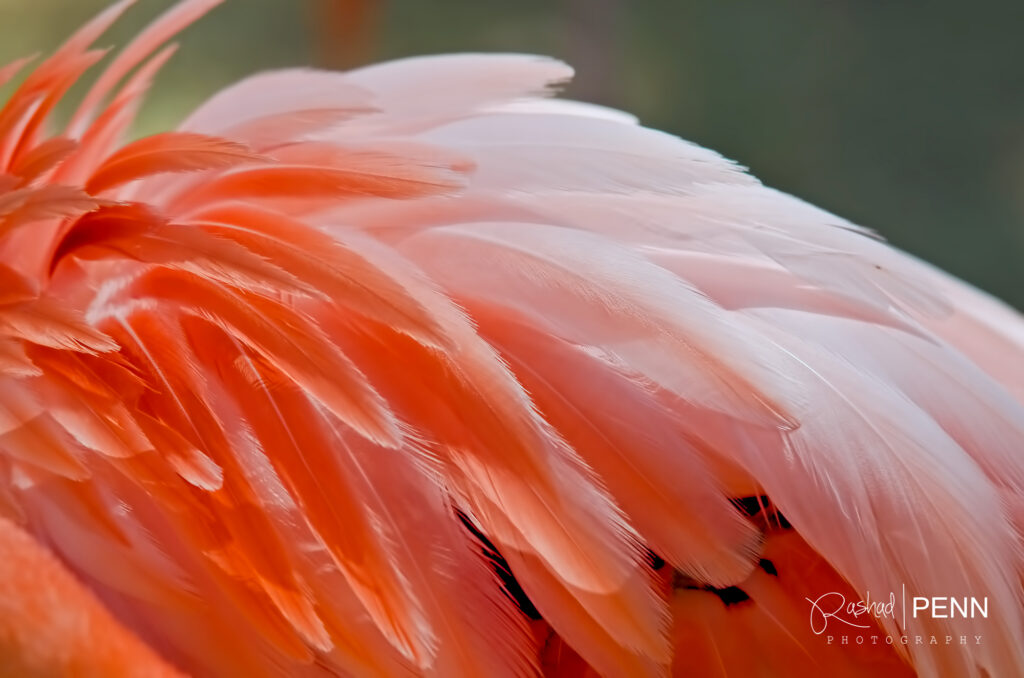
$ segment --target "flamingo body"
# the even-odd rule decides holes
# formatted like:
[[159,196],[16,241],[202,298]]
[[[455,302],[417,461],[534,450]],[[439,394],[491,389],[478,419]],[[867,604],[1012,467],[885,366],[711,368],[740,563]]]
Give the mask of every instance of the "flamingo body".
[[[1021,527],[1024,516],[1024,323],[1014,310],[882,242],[875,234],[763,185],[713,152],[642,126],[625,113],[549,97],[573,72],[558,61],[525,55],[456,55],[409,59],[342,73],[297,69],[258,74],[217,94],[174,131],[122,143],[150,80],[175,49],[164,44],[219,0],[184,0],[115,56],[64,128],[49,129],[52,107],[102,54],[90,46],[130,3],[125,0],[103,12],[28,76],[0,111],[0,553],[0,674],[23,676],[910,676],[1024,676]],[[811,602],[831,592],[849,602],[898,592],[907,596],[987,599],[987,617],[877,614],[856,617],[870,641],[841,646],[816,627]],[[917,638],[984,638],[980,643],[901,641]],[[26,65],[0,68],[0,83]]]

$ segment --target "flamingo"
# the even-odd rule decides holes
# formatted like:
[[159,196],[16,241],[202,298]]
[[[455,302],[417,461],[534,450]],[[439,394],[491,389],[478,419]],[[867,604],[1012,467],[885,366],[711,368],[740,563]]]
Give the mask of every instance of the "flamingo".
[[[93,18],[27,76],[0,111],[0,670],[2,676],[420,676],[453,677],[1024,676],[1021,528],[1024,514],[1024,321],[1012,308],[904,253],[866,229],[767,187],[717,153],[642,126],[627,113],[551,97],[573,72],[559,61],[516,53],[410,58],[340,73],[295,68],[255,75],[217,93],[174,130],[123,142],[150,82],[175,49],[169,40],[220,0],[184,0],[158,18],[109,63],[66,124],[54,125],[50,114],[71,85],[104,54],[91,46],[132,2],[121,0]],[[21,61],[0,69],[0,84],[27,66]]]

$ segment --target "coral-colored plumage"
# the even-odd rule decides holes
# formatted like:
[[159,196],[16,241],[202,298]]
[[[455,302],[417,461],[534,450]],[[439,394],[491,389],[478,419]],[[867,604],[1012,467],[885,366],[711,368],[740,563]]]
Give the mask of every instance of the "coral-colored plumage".
[[[254,76],[218,94],[176,130],[125,144],[122,139],[153,76],[175,49],[163,44],[220,0],[185,0],[159,19],[111,62],[64,129],[48,129],[51,111],[71,85],[104,54],[89,47],[132,1],[124,0],[98,16],[27,77],[0,112],[0,625],[0,674],[14,676],[725,676],[1024,676],[1021,528],[1024,515],[1024,323],[1016,312],[881,242],[868,231],[767,188],[713,152],[646,128],[619,111],[546,98],[572,71],[554,60],[521,55],[463,55],[411,59],[344,73],[292,70]],[[831,591],[852,600],[900,595],[986,598],[988,617],[866,614],[860,634],[890,641],[841,644],[815,632],[811,601]],[[0,85],[27,64],[0,68]],[[918,636],[957,642],[900,642]]]

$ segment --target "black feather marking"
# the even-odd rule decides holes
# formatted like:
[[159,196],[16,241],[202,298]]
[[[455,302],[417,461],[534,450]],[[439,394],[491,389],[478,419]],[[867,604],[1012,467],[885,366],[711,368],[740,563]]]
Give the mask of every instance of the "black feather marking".
[[790,530],[792,526],[782,513],[775,507],[767,495],[731,498],[732,503],[743,513],[767,530]]
[[657,571],[662,569],[666,564],[665,560],[651,550],[647,550],[647,555],[650,565],[653,570]]
[[741,589],[734,586],[723,588],[705,587],[706,590],[714,594],[728,607],[732,605],[744,603],[751,600],[749,596]]
[[514,576],[507,562],[497,548],[469,518],[461,511],[456,508],[456,515],[465,527],[480,543],[482,552],[490,561],[494,571],[502,582],[504,594],[510,598],[530,620],[539,620],[543,618]]

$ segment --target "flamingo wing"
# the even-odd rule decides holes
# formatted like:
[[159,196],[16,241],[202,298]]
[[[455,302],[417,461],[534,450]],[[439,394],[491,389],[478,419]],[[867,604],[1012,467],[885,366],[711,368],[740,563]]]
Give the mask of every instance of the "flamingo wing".
[[[1021,530],[1024,526],[1024,322],[1013,309],[889,246],[871,232],[767,187],[714,152],[640,125],[627,113],[550,98],[573,72],[556,60],[516,54],[422,57],[341,73],[293,69],[254,76],[214,96],[176,130],[126,144],[121,141],[175,34],[219,1],[186,0],[165,13],[112,61],[64,130],[45,133],[51,109],[80,74],[102,55],[89,47],[129,3],[119,2],[87,25],[26,79],[0,111],[0,544],[0,669],[19,675],[172,676],[179,669],[198,676],[459,676],[1024,675]],[[808,624],[809,601],[828,592],[853,600],[887,592],[991,600],[986,618],[870,616],[863,633],[891,641],[839,648]],[[979,638],[983,643],[903,644],[894,637]],[[1,82],[24,64],[0,69]]]

